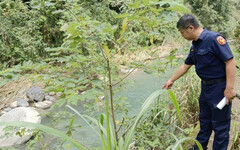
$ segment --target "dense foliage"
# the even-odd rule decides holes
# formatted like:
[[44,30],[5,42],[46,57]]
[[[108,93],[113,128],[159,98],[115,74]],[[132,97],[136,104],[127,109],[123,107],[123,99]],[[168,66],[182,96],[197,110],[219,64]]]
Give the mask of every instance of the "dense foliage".
[[36,62],[40,60],[40,58],[47,56],[47,52],[43,48],[50,47],[54,47],[62,45],[63,36],[63,32],[60,31],[61,24],[58,24],[61,19],[67,19],[62,17],[63,1],[59,1],[55,3],[51,3],[50,1],[38,0],[34,0],[28,5],[19,0],[14,1],[10,0],[5,0],[0,3],[0,26],[0,45],[1,49],[0,56],[1,63],[6,66],[10,66],[29,60]]
[[9,66],[13,65],[28,59],[33,60],[40,57],[44,55],[44,49],[45,45],[42,41],[42,38],[40,30],[40,22],[36,18],[38,17],[36,13],[28,10],[27,6],[22,3],[22,2],[18,0],[17,2],[11,1],[5,1],[0,3],[0,21],[1,19],[0,26],[1,24],[0,31],[0,45],[1,49],[0,56],[1,63],[5,63]]
[[203,25],[203,26],[209,30],[211,30],[219,32],[226,36],[228,36],[231,31],[228,27],[228,22],[231,15],[230,1],[228,0],[208,0],[204,1],[200,0],[186,0],[192,7],[192,12],[196,14]]

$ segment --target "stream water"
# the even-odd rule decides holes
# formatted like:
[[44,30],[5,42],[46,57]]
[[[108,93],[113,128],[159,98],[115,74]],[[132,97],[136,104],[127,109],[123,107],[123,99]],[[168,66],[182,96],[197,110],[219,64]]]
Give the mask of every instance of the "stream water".
[[[148,74],[143,71],[139,70],[134,72],[125,79],[130,81],[131,82],[127,82],[124,86],[124,89],[119,91],[115,96],[115,97],[124,96],[129,104],[130,105],[128,114],[131,116],[136,115],[139,111],[142,105],[142,104],[151,93],[158,89],[162,87],[165,82],[170,77],[172,73],[172,69],[165,69],[170,71],[164,73],[160,76],[155,76],[151,74]],[[96,133],[79,117],[75,119],[75,124],[82,126],[73,131],[73,135],[72,136],[73,138],[90,147],[97,147],[101,146],[101,142],[100,139]],[[57,143],[57,138],[49,135],[46,135],[42,141],[40,142],[47,144],[52,150],[55,146],[58,149],[60,149],[60,144],[62,143]],[[68,119],[60,122],[54,126],[60,129],[62,129],[68,125],[69,125],[71,117],[68,121]],[[42,119],[42,124],[49,125],[50,121],[51,120],[47,117],[46,117]],[[60,108],[63,110],[67,110],[67,108]],[[74,150],[77,149],[72,147],[71,150]],[[68,109],[69,113],[70,112],[72,111]],[[25,149],[23,147],[19,149]],[[63,144],[68,144],[67,142]],[[66,128],[65,131],[66,133]]]

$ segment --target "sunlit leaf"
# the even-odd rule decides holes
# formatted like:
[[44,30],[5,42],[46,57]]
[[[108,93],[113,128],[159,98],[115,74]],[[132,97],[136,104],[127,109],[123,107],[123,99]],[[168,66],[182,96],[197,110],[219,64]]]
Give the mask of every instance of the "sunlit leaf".
[[66,31],[69,26],[66,22],[61,28],[60,30],[62,31]]
[[115,17],[118,18],[125,18],[131,15],[128,13],[124,13]]
[[139,16],[137,15],[133,15],[129,17],[128,20],[129,21],[135,20],[139,18]]
[[127,27],[128,19],[129,18],[124,18],[122,25],[122,31],[121,31],[123,35],[125,32]]
[[150,42],[153,46],[154,42],[153,44],[154,37],[152,36],[151,35]]
[[[145,14],[150,11],[147,9],[143,9],[145,10],[141,10],[136,13],[140,16]],[[135,18],[131,16],[132,17],[128,19],[133,19]],[[138,16],[135,17],[136,19],[137,17]]]
[[149,0],[142,0],[143,4],[145,5],[149,5]]
[[190,11],[190,10],[183,6],[179,5],[175,5],[175,6],[167,8],[169,10],[183,13],[189,13]]
[[67,82],[66,87],[70,88],[74,88],[75,86],[75,84],[73,83],[68,83]]
[[170,90],[168,90],[168,92],[172,100],[174,106],[177,112],[178,117],[180,120],[182,124],[182,117],[179,106],[178,102],[174,93]]
[[110,51],[107,45],[104,46],[106,57],[107,55],[108,61],[110,58]]
[[161,8],[157,9],[152,7],[150,7],[150,9],[155,15],[159,15],[159,12],[163,11],[165,9]]
[[55,4],[51,2],[47,2],[49,1],[45,2],[45,6],[54,6]]
[[141,3],[141,1],[139,0],[135,0],[135,3],[133,4],[128,4],[128,7],[132,9],[135,9],[140,7]]

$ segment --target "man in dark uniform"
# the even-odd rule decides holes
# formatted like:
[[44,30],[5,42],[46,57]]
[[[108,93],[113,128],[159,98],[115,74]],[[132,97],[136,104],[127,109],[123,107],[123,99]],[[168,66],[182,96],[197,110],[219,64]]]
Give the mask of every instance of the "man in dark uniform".
[[[197,74],[201,79],[201,93],[199,99],[199,103],[200,111],[199,116],[200,126],[200,130],[196,138],[196,140],[200,142],[204,150],[206,150],[208,144],[209,138],[213,130],[215,134],[214,139],[213,146],[213,150],[227,150],[228,145],[229,141],[229,135],[231,116],[230,118],[231,110],[231,102],[236,94],[233,88],[235,79],[236,69],[236,64],[231,51],[228,44],[223,36],[218,33],[210,31],[201,27],[198,22],[193,15],[187,14],[181,17],[177,23],[177,27],[181,33],[183,38],[188,40],[192,40],[192,45],[189,54],[186,59],[184,64],[182,65],[164,85],[162,88],[170,89],[175,81],[186,73],[192,65],[195,65],[195,69]],[[227,105],[221,110],[215,106],[224,98],[225,95],[227,101]],[[191,148],[191,150],[198,149],[196,145]]]

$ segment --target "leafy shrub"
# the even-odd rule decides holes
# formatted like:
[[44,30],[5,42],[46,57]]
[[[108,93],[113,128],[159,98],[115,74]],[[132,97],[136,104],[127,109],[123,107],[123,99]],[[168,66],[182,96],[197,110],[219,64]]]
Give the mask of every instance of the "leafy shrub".
[[[179,105],[180,111],[182,115],[182,124],[178,118],[177,113],[172,104],[171,100],[166,96],[161,96],[155,104],[151,109],[151,113],[145,115],[141,122],[137,128],[136,137],[136,147],[144,147],[144,149],[166,149],[174,143],[175,143],[176,139],[181,139],[187,136],[191,136],[192,130],[197,124],[198,120],[198,114],[199,110],[198,105],[198,97],[200,94],[200,90],[199,79],[197,79],[196,75],[190,73],[183,77],[174,85],[174,89]],[[183,146],[187,147],[187,144],[183,145]]]
[[63,42],[63,37],[64,39],[63,32],[59,30],[62,25],[62,21],[63,22],[70,20],[71,20],[72,16],[69,16],[68,7],[68,3],[65,2],[65,0],[59,0],[55,1],[49,0],[31,0],[29,6],[30,4],[31,11],[33,11],[37,14],[38,18],[39,25],[40,31],[42,34],[42,38],[44,43],[46,43],[47,47],[60,47]]
[[60,29],[60,20],[67,20],[67,17],[64,17],[63,11],[64,5],[64,1],[58,1],[54,3],[49,1],[39,0],[32,0],[29,6],[19,0],[13,1],[9,0],[5,0],[0,3],[0,26],[1,24],[0,31],[0,56],[1,62],[6,64],[5,67],[14,65],[27,60],[30,60],[34,62],[39,61],[41,57],[46,57],[47,53],[45,50],[46,47],[54,47],[61,46],[63,39],[63,33]]
[[37,20],[37,14],[34,12],[28,10],[27,6],[23,4],[20,0],[13,1],[9,0],[6,0],[0,3],[0,21],[1,19],[0,26],[0,59],[2,64],[4,62],[11,66],[25,60],[35,60],[44,55],[43,49],[46,45],[42,42],[42,38],[38,21]]
[[229,1],[223,0],[210,0],[206,1],[198,0],[186,0],[192,7],[192,12],[196,14],[203,25],[203,26],[209,30],[211,30],[219,32],[225,36],[229,36],[230,31],[231,31],[228,27],[228,23],[231,12],[230,10]]
[[167,147],[171,145],[175,142],[175,138],[171,135],[174,135],[178,137],[183,137],[185,136],[181,133],[180,133],[176,126],[180,125],[180,123],[177,118],[176,111],[171,104],[171,101],[168,99],[163,99],[163,97],[167,97],[162,95],[151,109],[151,112],[144,116],[144,117],[139,125],[136,130],[136,147],[144,147],[144,149],[167,149]]
[[237,46],[239,52],[240,50],[239,51],[240,43],[239,45],[240,40],[240,22],[238,22],[238,24],[235,30],[234,31],[235,40],[237,41],[235,43]]

